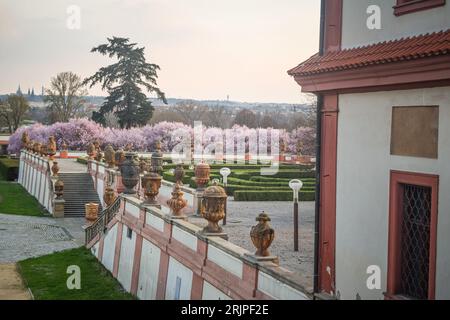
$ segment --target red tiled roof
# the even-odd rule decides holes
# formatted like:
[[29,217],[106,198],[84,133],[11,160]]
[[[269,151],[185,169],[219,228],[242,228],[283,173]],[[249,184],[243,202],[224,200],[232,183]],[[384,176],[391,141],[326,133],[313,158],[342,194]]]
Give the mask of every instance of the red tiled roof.
[[450,54],[450,28],[449,30],[422,35],[379,43],[372,45],[338,51],[330,52],[323,56],[316,54],[298,66],[288,71],[288,75],[303,75],[303,76],[336,71],[361,68],[367,66],[375,65],[407,60],[414,60],[433,56],[446,55]]

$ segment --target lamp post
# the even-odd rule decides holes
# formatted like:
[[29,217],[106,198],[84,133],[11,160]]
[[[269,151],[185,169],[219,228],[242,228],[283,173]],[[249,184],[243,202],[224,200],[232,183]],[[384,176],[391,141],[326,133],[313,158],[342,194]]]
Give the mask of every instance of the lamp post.
[[[220,169],[220,174],[222,175],[222,179],[225,190],[227,189],[227,178],[231,173],[231,169],[226,167]],[[225,215],[223,221],[223,225],[226,225],[227,221],[227,202],[225,202]]]
[[294,212],[294,251],[298,251],[299,250],[298,229],[298,210],[299,212],[298,196],[299,192],[303,185],[302,181],[296,179],[289,181],[289,186],[293,191]]

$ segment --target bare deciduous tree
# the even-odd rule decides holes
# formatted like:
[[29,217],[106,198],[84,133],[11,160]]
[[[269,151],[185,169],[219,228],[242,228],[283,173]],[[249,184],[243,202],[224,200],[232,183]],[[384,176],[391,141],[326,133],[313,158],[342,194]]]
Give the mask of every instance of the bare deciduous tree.
[[0,117],[8,128],[11,134],[15,132],[19,127],[26,114],[30,108],[27,100],[22,96],[14,95],[9,96],[5,102],[0,102]]
[[195,121],[200,121],[202,120],[204,115],[207,110],[207,107],[200,105],[197,104],[193,101],[184,101],[186,102],[181,102],[175,105],[173,108],[183,119],[184,124],[193,125]]
[[50,122],[66,122],[70,119],[79,116],[83,109],[85,102],[83,98],[87,93],[82,83],[82,79],[77,75],[71,72],[63,72],[51,79],[51,84],[49,89],[46,89],[46,95],[44,100],[47,104],[47,110],[49,114]]

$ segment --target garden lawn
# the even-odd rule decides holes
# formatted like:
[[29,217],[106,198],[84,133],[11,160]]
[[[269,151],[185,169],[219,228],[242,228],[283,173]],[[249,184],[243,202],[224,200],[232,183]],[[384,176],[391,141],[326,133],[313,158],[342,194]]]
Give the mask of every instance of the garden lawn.
[[8,182],[0,180],[0,213],[20,215],[37,216],[43,216],[46,211],[38,202],[34,197],[27,193],[27,191],[20,185],[16,183]]
[[[126,292],[108,270],[104,268],[86,247],[79,248],[55,253],[45,256],[29,259],[19,262],[19,269],[26,284],[30,289],[36,300],[130,300],[134,299],[132,295]],[[72,265],[79,266],[81,275],[81,289],[68,290],[67,286],[67,280],[73,273],[67,273],[67,268]]]

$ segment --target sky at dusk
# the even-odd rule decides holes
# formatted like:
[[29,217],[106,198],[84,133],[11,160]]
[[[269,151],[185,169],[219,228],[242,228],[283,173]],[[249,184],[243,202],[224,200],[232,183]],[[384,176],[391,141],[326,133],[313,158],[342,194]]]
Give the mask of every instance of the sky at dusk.
[[[146,48],[147,61],[158,64],[161,68],[158,84],[169,98],[183,98],[223,100],[229,95],[231,100],[253,102],[283,102],[298,103],[303,101],[299,86],[285,72],[318,51],[320,0],[108,0],[0,0],[0,93],[15,92],[20,82],[23,92],[32,87],[39,93],[42,85],[47,86],[51,77],[62,71],[72,71],[84,78],[93,74],[100,67],[114,62],[90,51],[92,47],[106,42],[107,37],[115,36],[126,37]],[[67,26],[69,15],[66,11],[71,4],[80,7],[81,29],[70,30]],[[98,86],[89,90],[90,95],[105,95]]]

